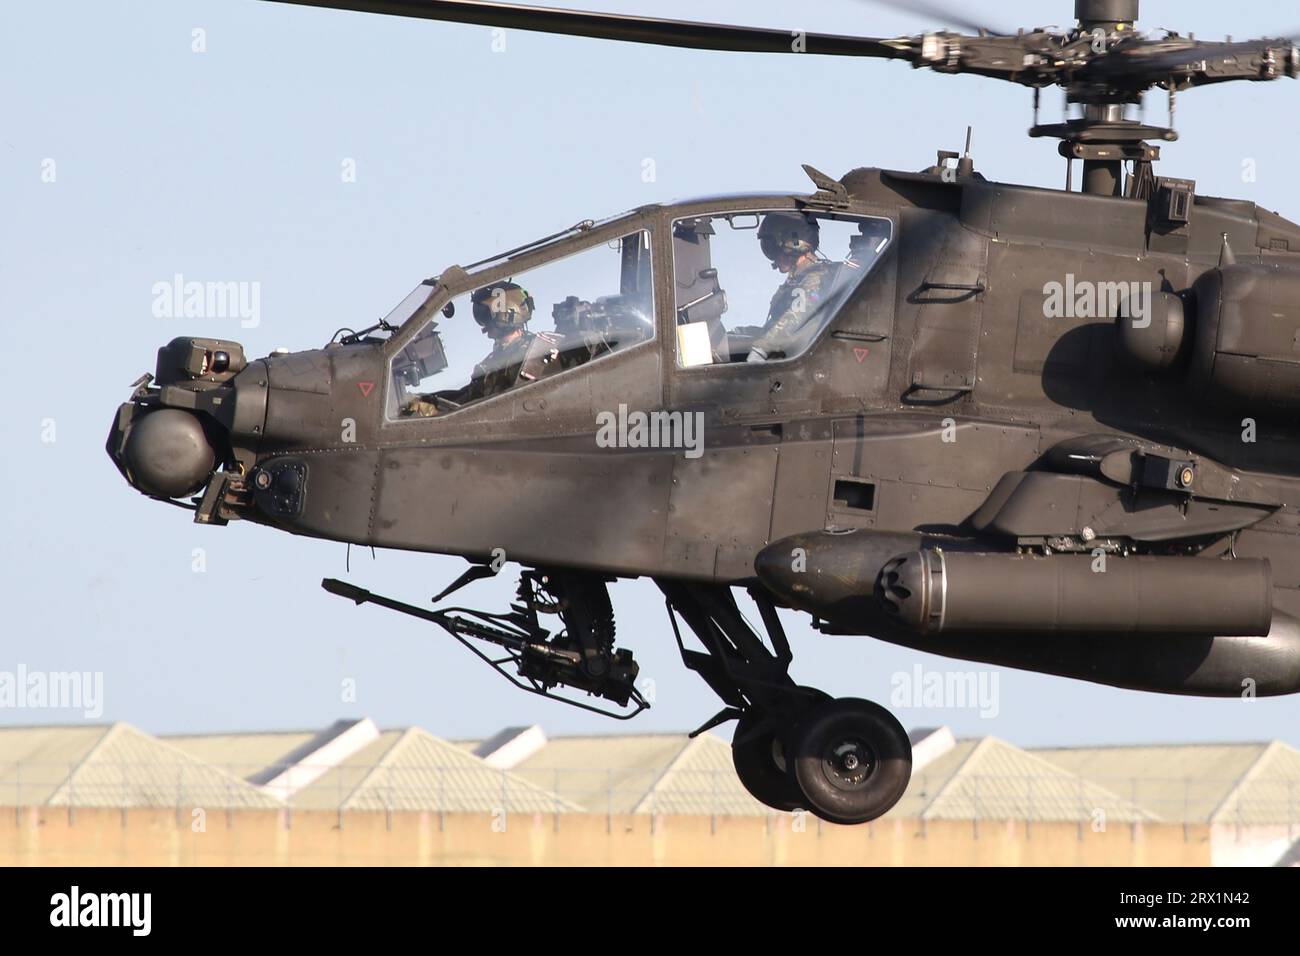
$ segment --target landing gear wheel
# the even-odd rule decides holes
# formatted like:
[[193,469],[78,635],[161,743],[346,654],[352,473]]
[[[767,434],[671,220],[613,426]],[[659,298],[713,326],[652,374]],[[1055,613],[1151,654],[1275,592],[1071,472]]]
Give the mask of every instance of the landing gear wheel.
[[911,775],[911,747],[905,730],[888,710],[867,700],[842,698],[822,703],[800,719],[790,735],[786,753],[788,775],[802,793],[810,810],[823,819],[838,824],[857,824],[873,820],[888,811],[903,795]]
[[733,762],[737,775],[745,789],[758,801],[777,810],[790,811],[800,808],[806,801],[799,787],[786,771],[780,741],[772,730],[784,728],[767,728],[755,734],[753,729],[760,719],[747,714],[738,720],[732,746]]
[[[758,801],[776,810],[789,811],[804,808],[808,801],[788,771],[784,753],[784,738],[789,737],[791,722],[775,721],[755,734],[755,729],[764,719],[753,711],[747,711],[739,718],[733,738],[733,765],[743,786]],[[809,703],[815,708],[830,700],[829,696],[808,688],[818,699]]]

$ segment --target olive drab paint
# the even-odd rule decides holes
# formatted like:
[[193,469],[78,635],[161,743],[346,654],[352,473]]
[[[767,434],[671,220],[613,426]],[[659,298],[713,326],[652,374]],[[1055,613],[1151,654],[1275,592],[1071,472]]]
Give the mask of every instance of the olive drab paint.
[[[322,0],[322,5],[671,46],[891,59],[1065,91],[1083,115],[1030,132],[1060,141],[1068,188],[1050,189],[992,181],[978,171],[969,146],[918,172],[859,167],[836,179],[808,166],[811,191],[715,197],[640,207],[427,279],[387,320],[311,351],[247,358],[239,344],[218,338],[175,338],[114,417],[107,449],[128,483],[153,498],[188,499],[200,524],[246,523],[348,544],[464,556],[471,567],[434,600],[502,570],[502,555],[521,569],[517,603],[501,614],[406,603],[328,579],[328,593],[416,617],[457,636],[507,649],[494,665],[531,690],[625,717],[650,706],[630,650],[617,645],[609,582],[648,576],[662,589],[682,655],[725,705],[702,729],[737,720],[732,753],[741,782],[766,805],[850,824],[879,817],[903,794],[912,764],[906,732],[882,706],[796,685],[777,607],[803,610],[824,634],[860,634],[942,655],[1156,692],[1247,698],[1300,692],[1300,423],[1300,225],[1249,201],[1202,196],[1192,180],[1155,175],[1160,141],[1175,134],[1128,117],[1125,106],[1173,75],[1180,86],[1300,76],[1300,52],[1292,39],[1210,43],[1171,35],[1157,49],[1135,31],[1137,0],[1076,0],[1076,27],[971,37],[945,32],[888,41],[512,6]],[[491,288],[512,290],[509,301],[478,319],[511,353],[503,386],[426,391],[448,365],[449,343],[469,321],[455,304]],[[540,290],[512,280],[596,249],[611,266],[607,287],[547,293],[565,327],[538,333]],[[721,223],[757,230],[783,272],[761,288],[710,256]],[[773,328],[796,324],[813,296],[828,302],[798,348],[769,348]],[[161,309],[207,308],[210,289],[176,279],[159,290]],[[858,225],[852,249],[827,249],[826,226]],[[609,346],[632,304],[643,310],[638,334]],[[571,335],[586,336],[580,361],[559,360]],[[759,618],[742,615],[735,589],[751,595]],[[684,626],[705,650],[681,641]]]

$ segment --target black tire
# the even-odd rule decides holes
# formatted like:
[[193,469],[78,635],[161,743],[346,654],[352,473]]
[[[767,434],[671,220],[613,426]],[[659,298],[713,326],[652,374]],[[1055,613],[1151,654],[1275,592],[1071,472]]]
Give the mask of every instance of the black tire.
[[[806,808],[807,800],[789,773],[784,756],[786,741],[793,731],[794,721],[789,719],[772,720],[767,728],[752,736],[752,731],[763,722],[763,716],[750,709],[738,719],[732,745],[734,766],[743,786],[756,799],[773,809],[788,811]],[[814,688],[802,687],[803,697],[797,699],[802,710],[799,715],[831,701],[830,695]]]
[[762,719],[748,711],[738,720],[732,744],[733,763],[738,777],[745,788],[756,800],[778,811],[791,811],[802,808],[806,801],[797,783],[778,762],[783,747],[775,732],[787,730],[784,725],[776,724],[753,733]]
[[912,765],[910,742],[903,727],[888,710],[872,702],[854,698],[838,698],[818,706],[802,718],[791,733],[786,751],[788,776],[800,789],[810,810],[822,819],[839,824],[860,824],[880,817],[896,804],[907,788]]

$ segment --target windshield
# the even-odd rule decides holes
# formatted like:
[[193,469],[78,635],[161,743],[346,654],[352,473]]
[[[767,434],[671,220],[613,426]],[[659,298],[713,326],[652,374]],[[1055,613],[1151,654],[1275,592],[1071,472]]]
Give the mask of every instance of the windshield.
[[382,325],[394,328],[400,328],[428,299],[434,290],[434,285],[430,280],[422,283],[404,297],[382,320]]
[[650,238],[648,231],[637,231],[460,294],[447,303],[392,360],[389,419],[429,418],[577,368],[655,337]]

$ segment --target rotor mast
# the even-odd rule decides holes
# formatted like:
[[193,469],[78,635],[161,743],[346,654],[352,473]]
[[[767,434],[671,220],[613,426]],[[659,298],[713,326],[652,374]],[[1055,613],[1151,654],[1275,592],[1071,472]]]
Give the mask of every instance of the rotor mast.
[[[1081,105],[1083,112],[1082,118],[1057,124],[1037,125],[1029,130],[1032,137],[1048,136],[1063,139],[1058,151],[1071,164],[1076,158],[1083,161],[1082,189],[1087,194],[1119,196],[1123,189],[1123,164],[1127,161],[1149,164],[1159,158],[1159,148],[1144,141],[1150,137],[1172,142],[1178,136],[1173,129],[1144,125],[1125,118],[1126,107],[1139,102],[1142,98],[1101,85],[1082,85],[1067,93],[1068,103]],[[1095,42],[1105,48],[1133,34],[1139,14],[1139,0],[1076,0],[1075,11],[1080,34],[1092,34]]]
[[1089,31],[1099,28],[1107,33],[1132,31],[1139,15],[1139,0],[1076,0],[1075,15],[1081,29]]
[[[1108,154],[1132,151],[1144,152],[1152,148],[1140,140],[1133,144],[1113,143],[1097,143],[1080,149],[1084,156],[1083,173],[1083,192],[1104,195],[1119,195],[1123,184],[1123,159],[1128,157],[1117,155],[1113,158]],[[1133,30],[1139,14],[1139,0],[1076,0],[1075,13],[1080,29],[1088,32],[1101,31],[1107,36]],[[1085,103],[1085,119],[1103,128],[1124,122],[1125,103],[1101,102],[1097,103]],[[1067,142],[1061,145],[1072,150],[1081,148],[1082,144]]]

